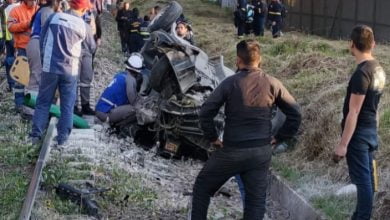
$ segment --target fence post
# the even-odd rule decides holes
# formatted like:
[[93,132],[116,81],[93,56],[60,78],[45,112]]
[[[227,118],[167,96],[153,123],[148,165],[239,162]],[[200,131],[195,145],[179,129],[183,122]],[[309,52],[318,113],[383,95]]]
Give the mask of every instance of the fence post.
[[303,10],[303,5],[302,1],[304,0],[299,0],[299,28],[300,30],[304,30],[302,24],[302,18],[303,20],[302,16]]
[[358,21],[358,16],[359,4],[359,0],[355,0],[355,16],[354,14],[355,25],[357,25]]
[[375,34],[376,30],[376,22],[377,24],[376,19],[377,5],[377,0],[374,0],[373,5],[374,3],[373,10],[373,22],[372,20],[373,24],[373,27],[372,27]]
[[323,16],[323,31],[321,31],[322,33],[320,34],[325,35],[326,35],[328,31],[328,1],[326,0],[324,0]]
[[311,6],[310,11],[311,9],[310,18],[311,19],[310,26],[310,34],[313,34],[314,32],[314,0],[311,0],[310,3],[311,4],[310,8]]

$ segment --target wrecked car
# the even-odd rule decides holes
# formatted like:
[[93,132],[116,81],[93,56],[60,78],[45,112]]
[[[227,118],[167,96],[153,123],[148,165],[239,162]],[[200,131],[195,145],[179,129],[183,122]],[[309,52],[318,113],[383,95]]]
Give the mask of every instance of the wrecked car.
[[[182,8],[177,2],[173,1],[163,9],[149,25],[150,37],[141,50],[146,68],[152,71],[150,76],[145,78],[140,93],[144,96],[137,105],[137,122],[142,128],[135,136],[135,140],[142,142],[148,141],[153,147],[157,143],[160,155],[179,158],[183,156],[189,156],[204,160],[208,158],[209,153],[215,150],[210,144],[209,140],[205,139],[201,129],[198,115],[202,105],[215,88],[227,77],[233,75],[234,71],[224,65],[223,56],[209,58],[205,52],[176,35],[176,21],[182,13]],[[272,121],[273,127],[272,132],[274,135],[284,122],[286,116],[280,111],[275,108]],[[222,138],[224,123],[223,107],[214,119],[217,130]],[[274,148],[281,152],[285,151],[287,147],[281,148],[277,146]]]
[[[224,66],[222,56],[211,58],[199,48],[178,37],[175,32],[176,21],[182,13],[182,8],[177,2],[173,1],[163,9],[149,25],[150,38],[145,44],[141,51],[145,65],[151,72],[150,77],[143,81],[147,81],[147,86],[143,86],[140,93],[146,95],[137,107],[137,122],[146,130],[138,132],[138,136],[143,136],[146,132],[150,136],[146,129],[154,134],[154,140],[158,147],[161,154],[179,157],[185,155],[191,155],[203,159],[207,159],[208,152],[212,151],[209,141],[204,138],[200,127],[198,114],[203,103],[220,82],[235,72]],[[223,127],[223,111],[216,118],[217,129],[222,133]]]

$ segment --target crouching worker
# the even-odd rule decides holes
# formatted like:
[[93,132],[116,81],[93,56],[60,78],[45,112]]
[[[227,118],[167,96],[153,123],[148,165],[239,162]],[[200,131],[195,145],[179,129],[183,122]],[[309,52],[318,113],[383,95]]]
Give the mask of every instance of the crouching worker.
[[125,63],[126,71],[120,72],[115,75],[114,78],[102,94],[97,103],[95,111],[96,113],[96,117],[102,122],[107,122],[114,127],[119,127],[135,121],[136,119],[135,105],[138,98],[137,89],[141,83],[136,82],[141,78],[140,73],[143,67],[143,58],[141,54],[133,52]]
[[[225,79],[214,91],[203,105],[200,114],[200,124],[205,136],[218,149],[214,152],[198,175],[194,185],[192,205],[192,219],[201,220],[206,219],[211,196],[231,177],[239,174],[242,179],[246,194],[245,198],[244,219],[263,219],[265,212],[265,207],[268,170],[270,165],[272,150],[271,142],[275,139],[280,141],[296,134],[300,125],[301,117],[299,105],[279,80],[264,73],[259,67],[261,62],[260,45],[254,40],[244,40],[237,44],[237,59],[236,63],[238,70],[236,74]],[[276,106],[286,115],[286,120],[276,136],[272,139],[271,128],[272,109]],[[225,106],[225,116],[226,114],[223,143],[215,129],[214,118],[222,106]]]

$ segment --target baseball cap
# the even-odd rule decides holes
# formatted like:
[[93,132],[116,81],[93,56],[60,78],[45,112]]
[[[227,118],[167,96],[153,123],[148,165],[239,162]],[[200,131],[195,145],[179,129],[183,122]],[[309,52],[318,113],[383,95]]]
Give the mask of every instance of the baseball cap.
[[90,0],[70,0],[69,3],[69,5],[73,8],[77,10],[80,9],[90,9],[92,7],[92,3],[91,5]]

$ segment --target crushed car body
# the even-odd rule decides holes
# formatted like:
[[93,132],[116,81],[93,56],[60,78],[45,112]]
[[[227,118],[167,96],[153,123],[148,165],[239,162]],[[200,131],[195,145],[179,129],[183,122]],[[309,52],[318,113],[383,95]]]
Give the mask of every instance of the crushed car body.
[[[235,72],[224,66],[222,56],[211,58],[199,48],[178,37],[175,32],[176,20],[182,13],[182,8],[177,2],[173,1],[149,24],[150,38],[145,44],[141,51],[144,58],[145,65],[151,72],[149,78],[144,81],[144,90],[139,93],[144,95],[137,106],[137,121],[144,131],[138,132],[136,136],[153,135],[155,142],[163,155],[179,157],[184,156],[194,156],[201,159],[207,159],[208,152],[212,151],[209,141],[204,138],[200,126],[198,114],[203,103],[220,82]],[[216,118],[217,129],[222,133],[223,129],[223,112],[221,111]],[[135,137],[136,140],[143,137]]]

